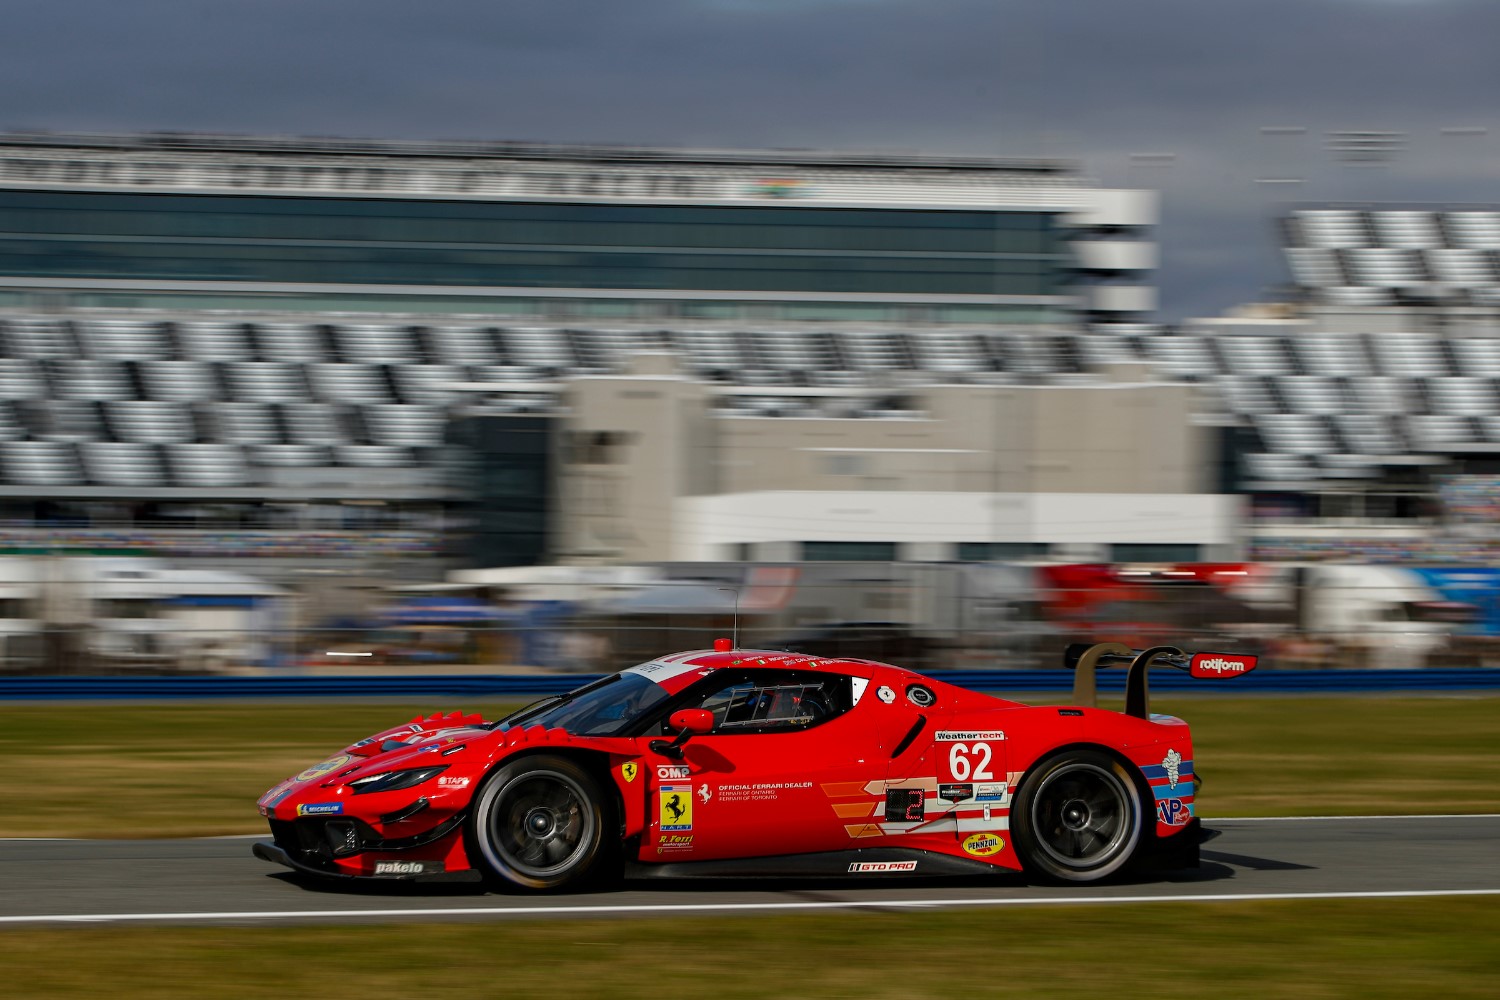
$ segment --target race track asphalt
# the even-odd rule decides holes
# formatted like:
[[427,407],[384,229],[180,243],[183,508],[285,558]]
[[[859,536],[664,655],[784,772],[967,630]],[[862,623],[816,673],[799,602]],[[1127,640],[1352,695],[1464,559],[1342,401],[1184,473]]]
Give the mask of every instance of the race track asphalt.
[[327,883],[306,879],[250,855],[252,838],[116,841],[84,840],[0,840],[0,926],[69,923],[345,923],[368,920],[516,919],[874,908],[894,910],[945,906],[984,907],[1102,902],[1390,895],[1500,894],[1500,815],[1205,820],[1219,834],[1204,845],[1202,868],[1154,879],[1081,887],[1032,886],[1019,875],[960,880],[872,876],[865,880],[632,882],[610,892],[542,897],[485,893],[469,885]]

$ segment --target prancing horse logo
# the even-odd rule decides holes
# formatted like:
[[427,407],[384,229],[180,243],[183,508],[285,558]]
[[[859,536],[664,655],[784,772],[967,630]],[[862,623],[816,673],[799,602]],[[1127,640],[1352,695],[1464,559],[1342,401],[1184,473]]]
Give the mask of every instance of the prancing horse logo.
[[633,782],[638,772],[638,765],[634,762],[626,762],[621,767],[621,773],[624,779],[628,783]]
[[673,794],[668,801],[664,804],[664,808],[670,812],[674,823],[681,819],[685,811],[678,794]]

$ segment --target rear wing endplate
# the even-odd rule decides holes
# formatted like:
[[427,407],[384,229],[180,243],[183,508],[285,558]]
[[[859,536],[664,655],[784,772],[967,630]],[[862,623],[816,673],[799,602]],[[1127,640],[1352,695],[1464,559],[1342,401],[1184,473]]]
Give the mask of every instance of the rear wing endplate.
[[1163,645],[1135,651],[1122,643],[1070,644],[1064,652],[1064,666],[1074,670],[1073,705],[1095,708],[1097,701],[1096,671],[1100,667],[1127,666],[1125,714],[1143,719],[1149,717],[1149,669],[1155,665],[1171,666],[1186,671],[1193,677],[1210,679],[1240,676],[1255,669],[1257,658],[1249,655],[1205,652],[1187,654],[1176,647]]

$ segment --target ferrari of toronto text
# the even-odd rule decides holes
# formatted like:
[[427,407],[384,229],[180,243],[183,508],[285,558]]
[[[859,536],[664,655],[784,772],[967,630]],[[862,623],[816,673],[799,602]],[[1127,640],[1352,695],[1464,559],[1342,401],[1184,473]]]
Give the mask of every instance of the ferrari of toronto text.
[[[254,845],[255,855],[309,874],[336,877],[486,881],[499,888],[569,890],[608,877],[973,875],[1012,870],[1042,881],[1088,883],[1131,869],[1195,867],[1200,836],[1194,801],[1197,782],[1192,735],[1183,720],[1148,712],[1149,667],[1171,665],[1203,678],[1232,677],[1254,669],[1255,658],[1222,653],[1184,654],[1171,646],[1135,651],[1118,644],[1069,647],[1066,662],[1077,671],[1073,706],[1033,707],[977,693],[885,663],[774,651],[739,650],[720,639],[713,649],[662,656],[492,721],[460,713],[430,715],[361,740],[268,790],[258,801],[274,839]],[[1095,669],[1128,665],[1125,713],[1093,708]]]

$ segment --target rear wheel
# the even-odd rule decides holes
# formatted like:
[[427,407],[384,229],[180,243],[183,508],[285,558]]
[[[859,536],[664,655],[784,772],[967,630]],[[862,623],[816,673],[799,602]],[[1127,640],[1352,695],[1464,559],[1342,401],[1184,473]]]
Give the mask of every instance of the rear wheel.
[[487,779],[475,800],[470,820],[469,837],[472,858],[488,876],[512,885],[534,890],[558,890],[578,887],[596,873],[604,857],[608,807],[595,779],[583,768],[567,758],[552,756],[528,756],[502,766]]
[[1120,870],[1130,861],[1141,841],[1143,821],[1141,799],[1131,775],[1123,763],[1100,751],[1082,749],[1065,751],[1040,762],[1024,781],[1013,806],[1011,820],[1016,849],[1027,871],[1057,881],[1080,883],[1098,881]]

